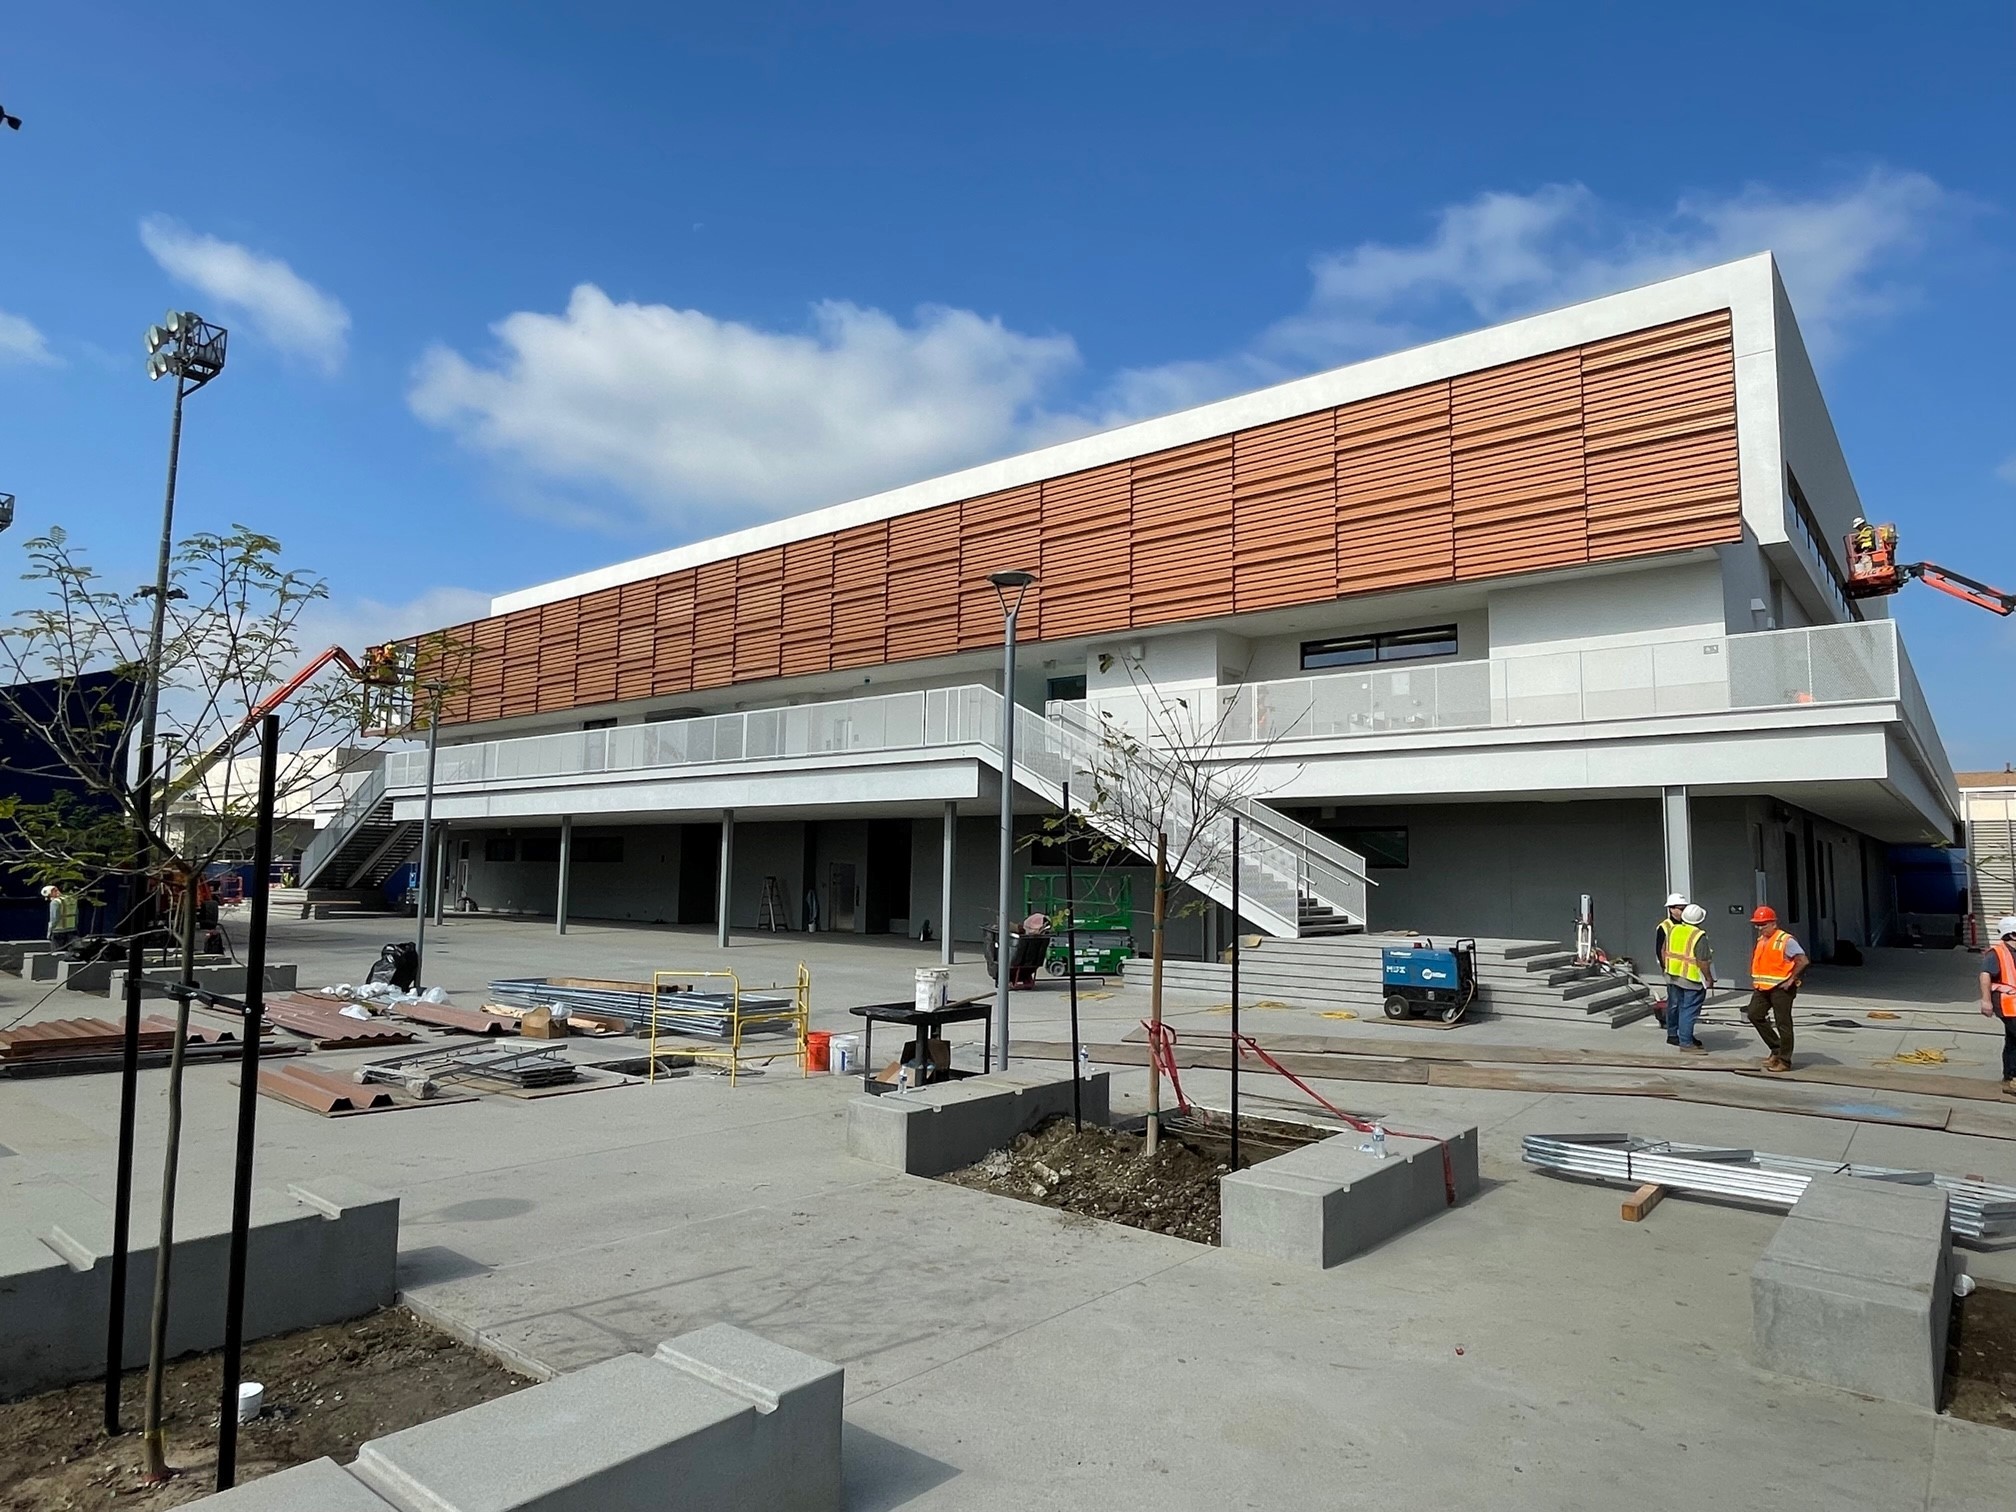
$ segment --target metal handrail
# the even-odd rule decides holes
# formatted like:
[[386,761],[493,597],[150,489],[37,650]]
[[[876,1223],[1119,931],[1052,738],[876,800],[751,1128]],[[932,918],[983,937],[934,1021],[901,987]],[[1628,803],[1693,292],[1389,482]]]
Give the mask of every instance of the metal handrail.
[[330,823],[318,831],[303,852],[299,870],[300,884],[305,887],[341,849],[357,826],[366,820],[385,798],[388,785],[388,765],[382,762],[353,792],[331,818]]

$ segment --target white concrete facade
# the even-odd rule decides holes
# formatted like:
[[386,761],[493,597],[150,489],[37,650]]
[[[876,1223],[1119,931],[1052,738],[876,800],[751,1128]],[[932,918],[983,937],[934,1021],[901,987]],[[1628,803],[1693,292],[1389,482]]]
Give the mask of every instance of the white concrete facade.
[[[1733,327],[1742,540],[1722,546],[1522,576],[1356,596],[1327,603],[1028,646],[1018,664],[1017,703],[1035,711],[1051,696],[1083,697],[1085,718],[1180,705],[1197,718],[1232,711],[1209,756],[1225,766],[1260,763],[1264,801],[1324,833],[1403,832],[1407,864],[1374,867],[1370,926],[1561,937],[1579,892],[1598,892],[1605,917],[1639,918],[1682,879],[1721,915],[1772,900],[1822,941],[1876,942],[1884,931],[1883,846],[1947,842],[1959,813],[1954,779],[1902,645],[1877,600],[1851,604],[1840,591],[1840,542],[1862,506],[1771,258],[1765,254],[511,594],[493,601],[499,614],[1725,308]],[[902,909],[887,896],[851,914],[854,929],[944,923],[942,808],[953,802],[981,836],[1001,788],[989,750],[926,730],[881,728],[938,690],[999,687],[998,652],[978,651],[868,671],[833,672],[459,727],[443,750],[434,814],[473,845],[470,892],[481,907],[545,912],[542,864],[481,862],[486,837],[574,820],[633,837],[661,874],[592,881],[577,867],[572,905],[583,916],[690,921],[700,894],[661,875],[726,810],[739,816],[731,922],[751,927],[772,874],[797,918],[806,888],[831,891],[835,865],[871,868],[866,825],[907,825]],[[1445,627],[1454,639],[1444,655],[1358,668],[1304,668],[1305,642]],[[959,827],[952,932],[967,939],[993,911],[987,845]],[[401,818],[418,817],[419,775],[409,756],[390,779]],[[656,745],[675,724],[707,738],[704,756]],[[1222,919],[1189,931],[1198,950],[1229,924]],[[1017,805],[1033,817],[1047,805],[1024,790]]]

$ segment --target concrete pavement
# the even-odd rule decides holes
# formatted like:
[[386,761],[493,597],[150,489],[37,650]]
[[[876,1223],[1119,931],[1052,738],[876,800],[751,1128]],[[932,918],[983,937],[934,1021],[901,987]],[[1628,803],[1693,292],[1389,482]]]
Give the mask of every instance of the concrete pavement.
[[[844,1155],[845,1081],[777,1072],[731,1087],[704,1075],[533,1101],[502,1099],[331,1121],[262,1101],[259,1182],[343,1173],[403,1197],[402,1285],[416,1305],[509,1355],[557,1371],[721,1320],[847,1366],[847,1503],[852,1509],[1278,1507],[1696,1508],[1720,1499],[1760,1508],[1957,1508],[1981,1505],[2016,1473],[2016,1437],[1764,1374],[1748,1364],[1750,1270],[1778,1223],[1776,1214],[1672,1200],[1642,1225],[1617,1220],[1617,1192],[1548,1179],[1517,1163],[1523,1133],[1623,1127],[1679,1139],[1966,1170],[2016,1183],[2016,1142],[1668,1101],[1330,1081],[1323,1089],[1359,1112],[1480,1124],[1485,1189],[1477,1199],[1329,1272],[1313,1273],[875,1169]],[[621,974],[712,962],[712,939],[589,925],[565,938],[485,919],[430,932],[438,979],[464,1000],[492,975]],[[0,1203],[20,1184],[60,1183],[107,1197],[117,1082],[103,1075],[0,1082]],[[847,1003],[906,996],[910,969],[936,961],[936,948],[794,939],[731,950],[753,981],[815,952],[815,1023],[840,1028]],[[216,1201],[229,1184],[231,1070],[192,1069],[183,1182],[194,1202]],[[381,940],[410,937],[410,927],[280,921],[274,950],[312,981],[358,980]],[[1139,1017],[1144,995],[1130,989],[1085,1004],[1091,1038],[1115,1039]],[[142,1188],[159,1160],[162,1072],[142,1080]],[[1062,994],[1017,994],[1017,1021],[1051,1038]],[[27,1002],[27,983],[0,977],[0,1021]],[[1139,1106],[1142,1072],[1115,1070],[1115,1102]],[[1222,1099],[1224,1076],[1196,1071],[1184,1080],[1202,1100]],[[978,965],[958,967],[955,993],[985,982]],[[101,1011],[98,1000],[70,998],[65,1013]],[[1220,1027],[1207,1002],[1177,1006]]]

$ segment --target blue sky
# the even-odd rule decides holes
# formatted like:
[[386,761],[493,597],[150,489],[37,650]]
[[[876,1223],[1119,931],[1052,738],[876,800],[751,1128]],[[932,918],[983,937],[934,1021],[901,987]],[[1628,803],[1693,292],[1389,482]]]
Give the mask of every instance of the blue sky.
[[[2011,10],[2000,3],[1685,6],[1467,4],[1211,6],[665,5],[21,3],[0,35],[0,101],[26,125],[0,138],[0,488],[20,495],[21,518],[0,551],[60,522],[110,571],[144,580],[158,516],[168,394],[144,381],[140,332],[176,304],[232,327],[230,370],[191,403],[180,505],[186,528],[254,523],[333,583],[327,633],[355,642],[479,612],[487,595],[1022,448],[1768,246],[1779,252],[1865,501],[1905,527],[1907,551],[2016,587],[2016,387],[2012,374]],[[1897,609],[1958,765],[2016,760],[2016,725],[2001,710],[2016,626],[1914,588]]]

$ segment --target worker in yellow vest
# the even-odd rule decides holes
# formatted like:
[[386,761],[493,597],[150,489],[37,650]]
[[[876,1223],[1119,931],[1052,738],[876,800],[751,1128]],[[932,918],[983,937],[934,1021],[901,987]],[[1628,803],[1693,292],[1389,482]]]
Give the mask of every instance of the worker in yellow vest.
[[1779,926],[1776,911],[1767,905],[1758,907],[1750,917],[1757,934],[1751,965],[1753,993],[1745,1014],[1770,1052],[1762,1069],[1771,1072],[1791,1071],[1794,1041],[1792,1008],[1800,981],[1810,961],[1799,942]]
[[2005,1038],[2002,1054],[2002,1094],[2016,1098],[2016,915],[2002,917],[1995,926],[1999,938],[1984,955],[1980,977],[1982,1014],[1993,1018],[1999,1017]]
[[1714,982],[1712,958],[1705,929],[1706,910],[1698,904],[1686,904],[1682,911],[1680,921],[1667,924],[1662,933],[1663,964],[1667,981],[1667,1005],[1664,1019],[1668,1043],[1684,1051],[1699,1052],[1707,1049],[1695,1036],[1695,1021]]

